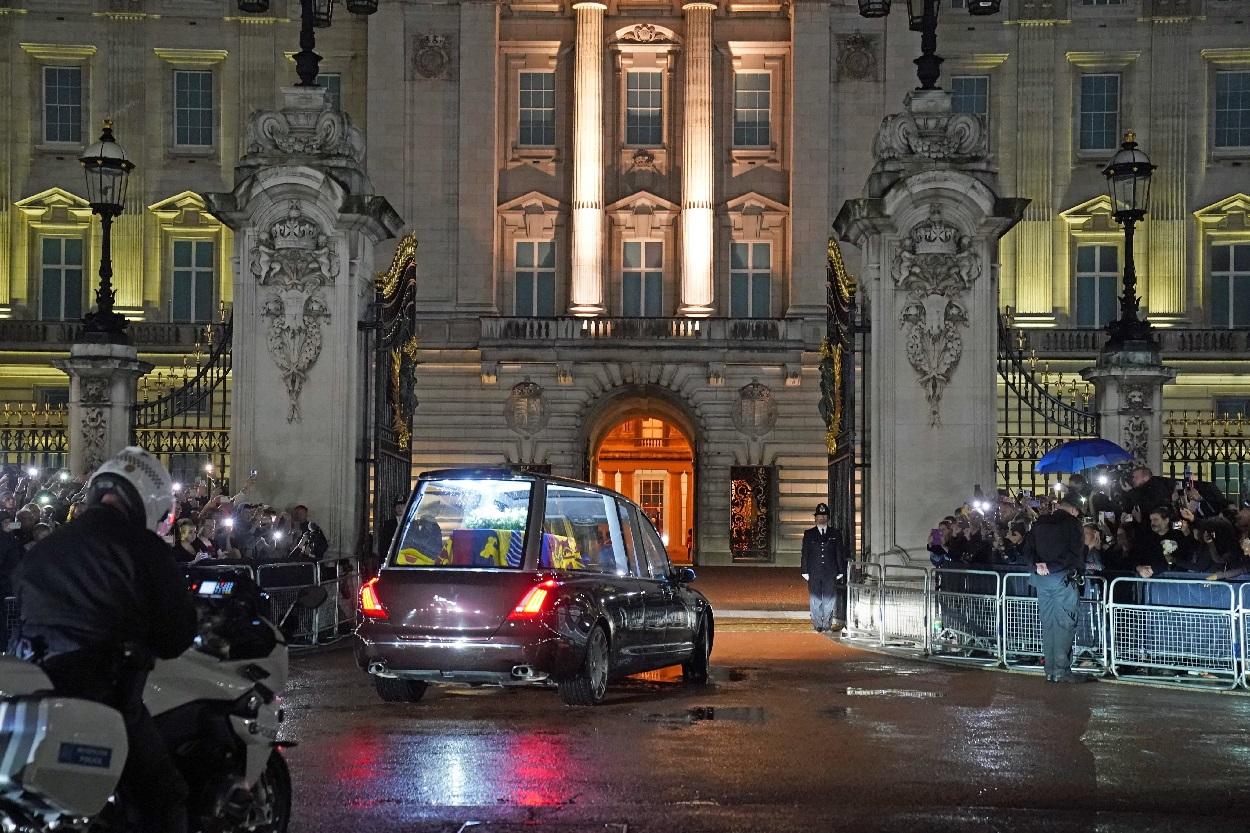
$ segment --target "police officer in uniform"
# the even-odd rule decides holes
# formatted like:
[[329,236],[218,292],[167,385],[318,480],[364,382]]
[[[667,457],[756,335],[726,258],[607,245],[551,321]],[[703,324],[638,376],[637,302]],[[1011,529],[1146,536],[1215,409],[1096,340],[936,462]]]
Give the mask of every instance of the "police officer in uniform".
[[1092,683],[1092,678],[1071,673],[1071,656],[1076,634],[1079,599],[1076,577],[1082,572],[1084,564],[1084,541],[1077,496],[1071,493],[1061,500],[1053,512],[1038,519],[1025,543],[1025,554],[1035,568],[1029,583],[1036,589],[1042,634],[1046,677],[1048,681],[1064,683]]
[[829,509],[826,503],[819,503],[814,514],[816,525],[804,532],[801,553],[801,574],[808,583],[811,619],[816,632],[822,633],[832,629],[841,630],[845,620],[845,598],[839,589],[839,584],[844,585],[847,563],[846,554],[840,531],[829,526]]

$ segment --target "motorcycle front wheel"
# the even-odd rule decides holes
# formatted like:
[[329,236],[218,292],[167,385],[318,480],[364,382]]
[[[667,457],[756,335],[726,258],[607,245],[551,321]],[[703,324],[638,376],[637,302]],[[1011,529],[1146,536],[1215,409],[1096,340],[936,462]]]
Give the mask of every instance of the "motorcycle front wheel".
[[280,752],[275,748],[270,756],[265,769],[252,789],[255,797],[252,811],[245,822],[235,829],[240,832],[247,831],[257,833],[286,833],[290,820],[292,800],[292,790],[289,770]]

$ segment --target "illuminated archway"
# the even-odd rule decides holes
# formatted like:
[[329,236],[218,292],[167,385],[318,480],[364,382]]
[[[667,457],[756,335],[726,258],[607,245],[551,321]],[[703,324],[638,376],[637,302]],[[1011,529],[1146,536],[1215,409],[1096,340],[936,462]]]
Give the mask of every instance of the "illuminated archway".
[[668,403],[649,397],[620,397],[602,413],[590,435],[590,476],[594,482],[625,494],[645,510],[664,539],[671,559],[677,563],[691,563],[695,510],[694,436],[685,415]]

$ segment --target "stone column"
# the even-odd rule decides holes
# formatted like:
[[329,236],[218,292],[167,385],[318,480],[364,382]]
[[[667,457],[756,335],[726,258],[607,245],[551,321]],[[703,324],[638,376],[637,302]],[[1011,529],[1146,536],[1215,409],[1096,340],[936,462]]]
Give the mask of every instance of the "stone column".
[[1013,235],[1015,252],[1015,301],[1017,322],[1054,326],[1056,300],[1052,293],[1054,269],[1054,218],[1053,203],[1055,152],[1055,71],[1056,27],[1053,20],[1021,21],[1019,27],[1019,97],[1017,102],[1018,148],[1015,162],[1017,187],[1021,193],[1035,195]]
[[68,426],[69,468],[76,475],[94,468],[130,443],[132,414],[136,399],[136,383],[138,378],[152,370],[153,365],[138,360],[135,347],[125,344],[91,343],[72,344],[69,358],[54,360],[52,364],[70,377]]
[[1163,366],[1157,350],[1141,345],[1130,345],[1128,349],[1113,352],[1105,349],[1100,353],[1096,367],[1081,370],[1082,377],[1094,385],[1096,406],[1101,418],[1101,436],[1119,445],[1134,455],[1137,462],[1149,466],[1155,474],[1161,473],[1163,432],[1163,385],[1175,378],[1177,371]]
[[713,314],[713,242],[714,238],[713,191],[712,76],[712,18],[716,4],[700,0],[682,6],[686,20],[684,107],[683,122],[681,242],[682,246],[681,298],[680,314],[688,316],[708,316]]
[[1158,167],[1151,179],[1149,220],[1144,229],[1148,234],[1144,288],[1139,290],[1152,321],[1183,326],[1188,318],[1187,279],[1188,231],[1193,221],[1190,211],[1188,188],[1192,161],[1188,149],[1188,138],[1191,127],[1188,61],[1190,18],[1167,18],[1152,20],[1150,103],[1147,150]]
[[979,118],[951,112],[950,95],[944,91],[916,91],[907,94],[906,112],[885,118],[872,144],[877,160],[866,188],[867,198],[846,201],[834,223],[835,233],[863,250],[862,287],[871,317],[869,394],[865,406],[871,415],[872,466],[868,492],[869,537],[875,556],[905,561],[924,560],[928,533],[936,521],[973,493],[974,485],[993,486],[996,444],[997,289],[993,275],[998,239],[1021,218],[1027,201],[999,197],[996,171],[989,164],[987,139]]
[[363,383],[367,357],[361,355],[358,323],[367,316],[372,294],[375,243],[394,236],[403,223],[384,198],[375,195],[363,168],[364,136],[341,112],[331,109],[322,87],[284,87],[284,108],[254,113],[247,126],[246,153],[235,170],[235,186],[232,192],[205,195],[211,212],[234,231],[235,247],[231,463],[233,472],[259,470],[255,497],[285,509],[302,502],[329,537],[332,555],[351,554],[357,546],[363,514],[360,461],[367,457]]
[[[464,0],[459,3],[460,26],[458,99],[457,103],[458,157],[457,228],[455,286],[458,311],[487,315],[498,315],[495,290],[498,187],[498,160],[496,148],[498,104],[497,100],[499,25],[500,4],[494,0]],[[407,80],[401,89],[414,83]]]
[[791,252],[789,297],[780,309],[789,317],[825,317],[825,276],[829,227],[827,219],[834,211],[832,194],[839,190],[835,179],[839,176],[829,149],[833,140],[830,126],[838,122],[833,109],[830,74],[835,59],[831,45],[832,6],[828,3],[799,0],[791,4],[792,55],[791,66],[792,111],[803,116],[792,121],[796,128],[790,138],[792,159],[803,161],[798,165],[790,165],[790,220]]
[[574,5],[576,13],[576,32],[574,94],[574,143],[571,313],[582,316],[600,315],[604,312],[603,289],[604,214],[603,101],[604,4],[600,2],[581,2]]

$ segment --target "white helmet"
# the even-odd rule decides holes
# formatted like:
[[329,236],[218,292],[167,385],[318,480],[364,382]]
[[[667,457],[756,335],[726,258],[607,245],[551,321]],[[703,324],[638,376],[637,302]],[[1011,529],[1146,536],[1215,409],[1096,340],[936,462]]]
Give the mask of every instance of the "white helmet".
[[175,495],[171,477],[161,462],[141,447],[131,446],[123,449],[97,469],[88,485],[86,500],[88,506],[98,505],[105,494],[115,494],[122,500],[130,517],[136,524],[144,526],[162,536],[167,535],[176,517]]

